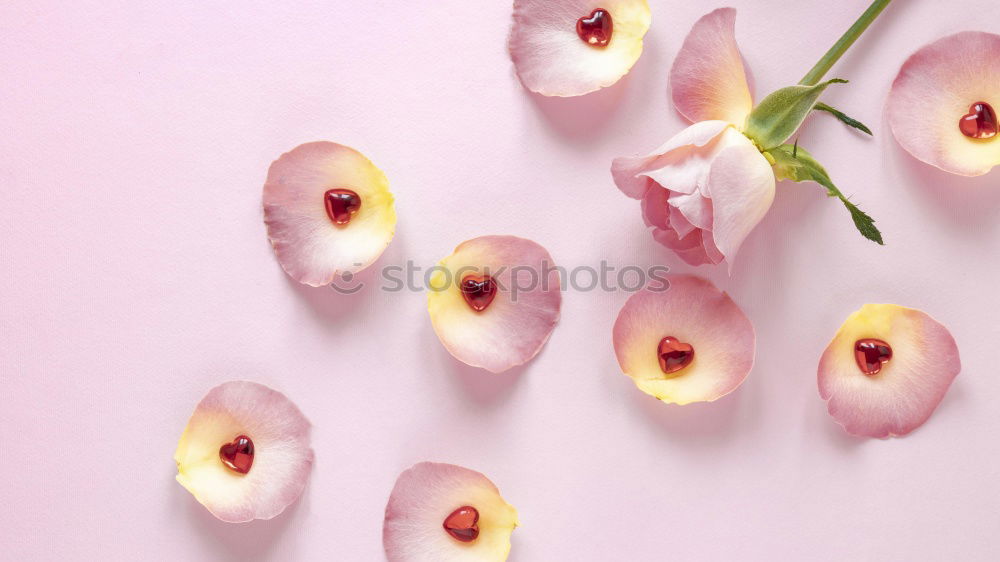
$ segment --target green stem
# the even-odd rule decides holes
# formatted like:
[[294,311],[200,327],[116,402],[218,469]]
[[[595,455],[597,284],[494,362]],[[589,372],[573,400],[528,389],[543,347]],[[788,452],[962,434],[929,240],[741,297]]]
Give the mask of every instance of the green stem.
[[864,32],[889,4],[892,0],[875,0],[871,5],[804,77],[799,84],[811,86],[817,84],[830,69]]

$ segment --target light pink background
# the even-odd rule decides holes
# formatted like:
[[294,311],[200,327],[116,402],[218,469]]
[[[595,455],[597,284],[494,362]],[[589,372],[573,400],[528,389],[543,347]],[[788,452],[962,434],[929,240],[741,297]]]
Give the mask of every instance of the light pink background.
[[[498,376],[465,367],[446,354],[430,327],[423,294],[367,290],[351,297],[297,285],[282,273],[266,240],[259,205],[268,163],[301,142],[328,138],[360,149],[387,173],[397,198],[398,234],[379,265],[434,263],[464,239],[487,233],[514,233],[541,242],[561,265],[667,265],[688,271],[644,232],[637,204],[617,192],[607,171],[612,157],[649,151],[683,126],[666,97],[667,70],[691,24],[715,3],[657,0],[644,54],[627,79],[604,92],[578,99],[543,99],[526,93],[516,81],[504,46],[511,12],[509,1],[376,2],[102,2],[11,2],[0,5],[0,221],[2,385],[0,389],[1,558],[8,560],[382,560],[381,528],[384,503],[398,473],[419,460],[459,463],[487,473],[521,514],[510,560],[997,560],[1000,556],[1000,380],[997,363],[1000,328],[1000,171],[975,179],[953,177],[918,163],[900,150],[886,128],[881,109],[891,80],[907,55],[926,42],[962,29],[1000,29],[1000,9],[994,0],[899,0],[833,71],[853,83],[831,88],[825,99],[875,128],[869,140],[822,114],[808,121],[799,141],[825,163],[839,185],[877,219],[888,245],[879,248],[856,233],[845,210],[813,184],[781,184],[774,208],[744,247],[731,278],[721,269],[698,269],[732,294],[758,328],[758,362],[742,389],[715,403],[672,408],[643,395],[618,370],[610,341],[611,325],[626,293],[565,293],[562,321],[541,354],[525,368]],[[211,386],[236,377],[264,382],[289,394],[313,422],[317,463],[303,498],[276,520],[236,526],[215,521],[174,479],[173,448],[195,404]],[[865,302],[893,302],[924,309],[952,329],[965,367],[931,421],[907,438],[882,442],[851,438],[828,417],[815,385],[817,358],[845,317]],[[737,35],[755,78],[757,96],[798,80],[869,2],[737,0]]]

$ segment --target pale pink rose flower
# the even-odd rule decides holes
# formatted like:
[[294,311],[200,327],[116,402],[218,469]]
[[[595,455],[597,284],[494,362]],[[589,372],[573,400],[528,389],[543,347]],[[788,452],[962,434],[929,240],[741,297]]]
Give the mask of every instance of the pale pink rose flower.
[[732,263],[743,241],[764,216],[773,202],[776,180],[769,161],[742,131],[753,104],[742,57],[735,40],[735,9],[721,8],[706,15],[696,22],[686,39],[671,69],[670,84],[672,99],[679,112],[694,123],[647,156],[615,159],[611,168],[615,183],[629,197],[641,200],[644,220],[652,229],[653,237],[691,265]]

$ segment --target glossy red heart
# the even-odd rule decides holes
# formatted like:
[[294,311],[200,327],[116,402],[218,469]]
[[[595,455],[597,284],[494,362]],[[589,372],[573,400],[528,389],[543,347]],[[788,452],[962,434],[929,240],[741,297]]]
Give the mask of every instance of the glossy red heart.
[[892,350],[889,344],[881,340],[877,339],[869,338],[858,340],[855,345],[855,356],[856,362],[861,371],[867,375],[873,375],[877,374],[882,370],[883,366],[891,360],[892,356]]
[[576,28],[578,36],[586,43],[596,47],[606,47],[610,42],[613,31],[613,23],[611,15],[608,11],[599,8],[592,11],[589,16],[579,18],[577,22]]
[[996,136],[998,132],[998,122],[996,113],[990,104],[980,101],[971,105],[969,109],[969,113],[963,116],[959,123],[961,132],[968,137],[978,139],[987,139]]
[[465,300],[472,309],[478,312],[485,310],[495,298],[497,290],[497,285],[493,278],[487,275],[478,276],[468,275],[461,280],[460,289]]
[[248,473],[252,466],[254,458],[254,446],[252,441],[247,435],[241,435],[234,438],[233,442],[224,444],[220,447],[219,454],[220,458],[225,465],[232,470],[239,473],[244,474]]
[[446,531],[454,538],[462,542],[470,542],[474,540],[478,537],[479,531],[478,525],[479,513],[474,507],[468,506],[464,506],[455,510],[444,520],[443,525]]
[[324,195],[324,203],[327,214],[334,223],[341,226],[349,223],[352,217],[361,208],[361,197],[355,192],[348,189],[339,188],[328,190]]
[[663,338],[658,345],[657,354],[661,370],[666,374],[671,374],[681,370],[688,366],[694,360],[694,348],[689,344],[683,343],[673,337],[668,336]]

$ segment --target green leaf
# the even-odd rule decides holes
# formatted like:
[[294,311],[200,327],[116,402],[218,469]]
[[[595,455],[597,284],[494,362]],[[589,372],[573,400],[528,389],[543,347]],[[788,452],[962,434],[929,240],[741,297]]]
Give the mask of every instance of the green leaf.
[[813,181],[826,188],[829,196],[838,198],[849,211],[856,227],[864,237],[884,246],[884,241],[878,228],[874,225],[875,221],[852,202],[834,185],[825,169],[815,158],[804,149],[798,146],[796,141],[796,145],[783,145],[768,151],[775,161],[774,168],[777,179],[788,179],[796,182]]
[[817,102],[814,108],[815,110],[828,112],[847,125],[863,132],[871,136],[873,136],[872,130],[861,122],[848,116],[835,108],[822,102]]
[[831,84],[848,82],[841,79],[833,79],[813,86],[798,85],[780,89],[768,95],[753,110],[748,118],[745,134],[755,141],[765,151],[777,147],[794,134],[804,120],[813,109],[823,91]]

